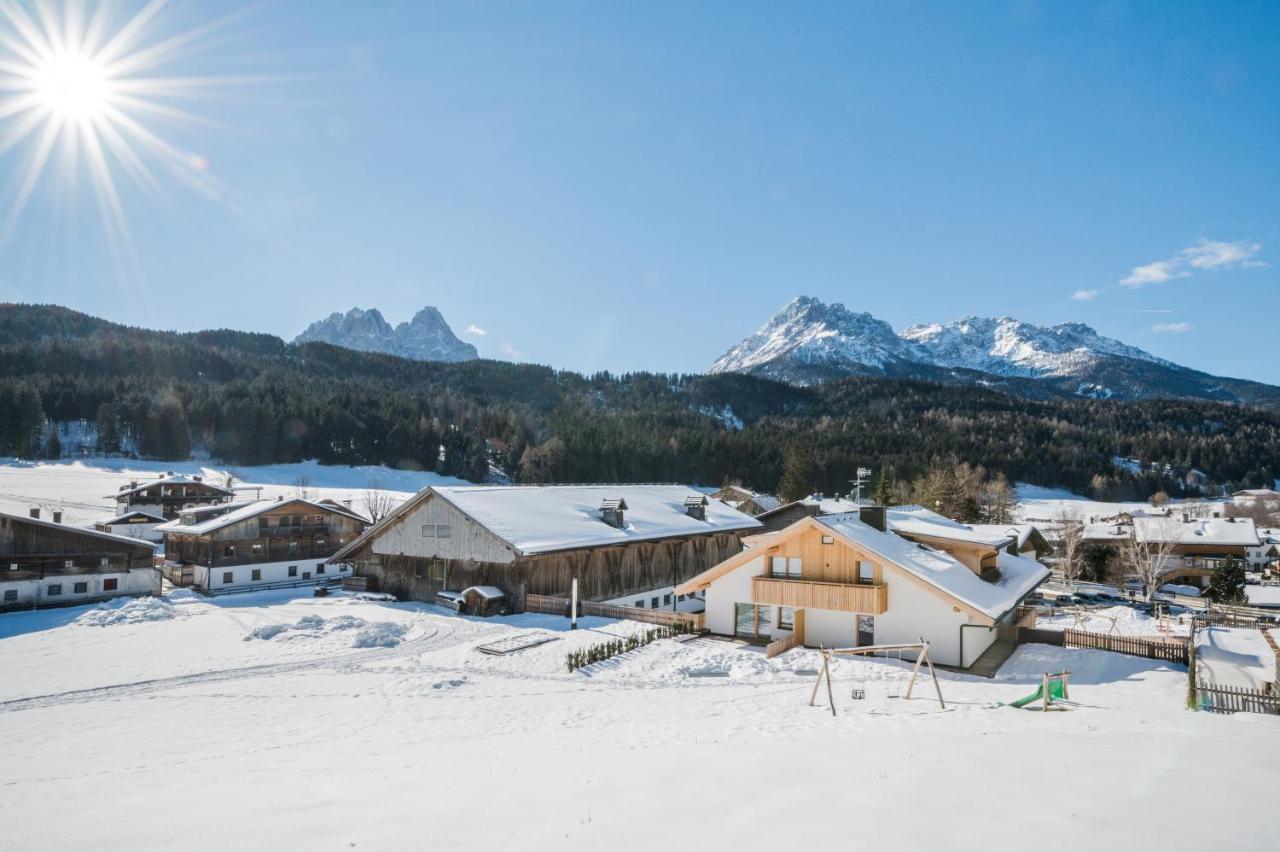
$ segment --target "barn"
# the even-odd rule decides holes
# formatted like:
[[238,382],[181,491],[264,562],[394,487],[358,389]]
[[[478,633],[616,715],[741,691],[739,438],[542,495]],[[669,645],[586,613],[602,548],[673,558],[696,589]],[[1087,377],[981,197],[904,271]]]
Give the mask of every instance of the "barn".
[[600,600],[676,584],[703,571],[740,551],[742,535],[760,530],[760,522],[718,500],[710,500],[690,487],[679,485],[554,485],[546,486],[431,486],[420,492],[331,558],[351,565],[355,575],[367,578],[371,590],[388,592],[400,598],[431,601],[442,591],[490,585],[502,590],[512,611],[523,611],[525,594],[565,595],[576,577],[582,598]]

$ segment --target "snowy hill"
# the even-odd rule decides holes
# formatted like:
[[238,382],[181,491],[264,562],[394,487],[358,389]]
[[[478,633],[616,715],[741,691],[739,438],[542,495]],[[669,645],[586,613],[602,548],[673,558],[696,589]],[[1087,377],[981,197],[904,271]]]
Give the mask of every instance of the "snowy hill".
[[709,373],[748,373],[803,385],[854,375],[877,375],[981,384],[1021,396],[1040,397],[1048,395],[1132,399],[1166,396],[1274,404],[1280,397],[1280,389],[1257,383],[1216,377],[1177,365],[1099,333],[1080,322],[1041,327],[1008,317],[967,317],[948,323],[916,324],[899,333],[871,314],[851,311],[841,303],[829,304],[801,295],[780,309],[761,328],[728,351],[711,366]]
[[437,308],[429,306],[419,311],[411,320],[392,327],[376,308],[367,310],[353,308],[345,314],[335,313],[324,319],[313,323],[294,340],[298,343],[320,341],[355,350],[396,355],[416,360],[454,362],[474,359],[479,356],[475,347],[458,339]]

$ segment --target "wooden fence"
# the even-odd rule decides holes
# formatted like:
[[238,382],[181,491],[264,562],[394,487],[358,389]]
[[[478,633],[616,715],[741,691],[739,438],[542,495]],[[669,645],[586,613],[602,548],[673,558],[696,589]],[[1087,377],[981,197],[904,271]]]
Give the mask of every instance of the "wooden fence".
[[1085,648],[1109,651],[1188,665],[1188,640],[1184,637],[1142,637],[1102,634],[1068,629],[1063,631],[1064,647],[1075,648]]
[[784,637],[771,642],[765,647],[766,658],[772,658],[801,645],[802,635],[798,630]]
[[1022,605],[1018,607],[1015,612],[1014,623],[1017,627],[1022,628],[1035,629],[1037,622],[1037,613],[1034,607]]
[[[578,601],[579,616],[594,616],[665,625],[683,625],[695,632],[703,630],[705,625],[705,613],[678,612],[664,609],[646,609],[614,605],[591,601]],[[542,595],[526,594],[525,599],[525,611],[530,612],[544,613],[568,617],[571,603],[569,598]]]
[[1280,715],[1280,695],[1243,688],[1210,683],[1197,682],[1195,689],[1195,709],[1204,711],[1222,713],[1249,712]]

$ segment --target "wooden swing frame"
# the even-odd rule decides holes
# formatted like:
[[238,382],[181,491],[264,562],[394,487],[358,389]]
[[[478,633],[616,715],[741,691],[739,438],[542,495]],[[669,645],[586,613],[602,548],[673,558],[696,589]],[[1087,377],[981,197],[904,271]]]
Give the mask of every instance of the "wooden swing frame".
[[829,664],[832,655],[863,656],[895,651],[914,650],[918,652],[912,671],[904,699],[909,700],[922,664],[926,666],[932,679],[941,709],[946,709],[936,672],[928,655],[929,643],[924,641],[917,643],[875,645],[851,648],[820,649],[823,659],[811,695],[809,706],[816,706],[816,700],[819,689],[825,678],[829,706],[833,716],[838,715],[834,697]]

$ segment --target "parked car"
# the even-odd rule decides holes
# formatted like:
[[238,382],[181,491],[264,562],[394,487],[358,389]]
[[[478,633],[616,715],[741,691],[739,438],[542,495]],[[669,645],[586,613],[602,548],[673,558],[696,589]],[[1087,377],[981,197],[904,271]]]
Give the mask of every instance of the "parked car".
[[1057,606],[1065,607],[1075,606],[1082,602],[1079,598],[1072,594],[1059,594],[1054,597],[1054,601]]

